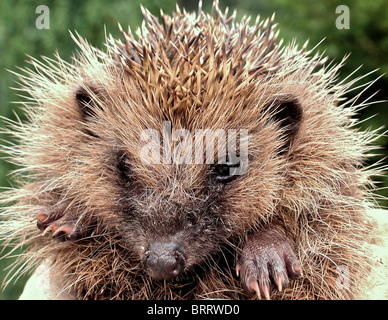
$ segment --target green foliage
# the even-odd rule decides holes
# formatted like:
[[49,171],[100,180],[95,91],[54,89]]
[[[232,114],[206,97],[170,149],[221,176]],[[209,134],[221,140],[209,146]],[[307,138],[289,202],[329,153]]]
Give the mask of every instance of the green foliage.
[[[14,118],[12,110],[17,110],[17,106],[9,102],[21,100],[9,87],[14,85],[15,78],[5,69],[16,70],[16,66],[26,66],[27,54],[37,58],[42,55],[52,57],[54,52],[58,51],[63,59],[70,61],[76,46],[70,37],[69,31],[77,31],[93,45],[102,48],[105,39],[104,26],[107,32],[119,37],[117,21],[125,28],[129,24],[134,31],[142,22],[140,2],[154,14],[158,15],[161,7],[165,13],[171,13],[175,7],[175,0],[102,0],[98,1],[92,0],[47,0],[43,3],[37,0],[27,1],[12,1],[0,0],[0,115],[10,118]],[[351,53],[339,78],[344,78],[362,64],[362,69],[352,76],[353,78],[379,68],[380,70],[362,80],[359,84],[374,80],[383,73],[388,73],[388,13],[386,0],[360,0],[356,1],[340,0],[313,1],[309,0],[291,1],[287,0],[220,0],[222,9],[229,5],[231,11],[236,8],[240,19],[244,15],[251,15],[254,19],[259,13],[264,19],[276,11],[276,21],[280,26],[280,36],[287,43],[295,39],[301,44],[310,38],[310,49],[325,38],[324,42],[316,49],[320,51],[326,50],[328,57],[338,62],[347,54]],[[385,125],[388,114],[388,103],[378,103],[362,111],[360,118],[365,119],[374,114],[380,115],[362,123],[362,128],[375,128]],[[363,94],[359,100],[361,102],[379,89],[381,90],[372,100],[387,100],[388,84],[388,76],[385,75]],[[38,30],[35,26],[35,20],[40,15],[35,13],[36,7],[43,4],[50,8],[50,30]],[[338,16],[334,11],[338,5],[348,5],[350,12],[350,29],[337,29],[335,23]],[[16,299],[21,291],[24,281],[20,281],[15,285],[10,285],[4,292],[0,293],[0,299]],[[11,170],[11,166],[3,161],[0,161],[0,186],[10,186],[5,174]],[[189,10],[197,10],[197,1],[177,1]],[[210,11],[212,0],[204,0],[203,8]],[[12,259],[0,260],[1,271]],[[379,142],[386,150],[388,145],[387,139],[381,138]],[[0,272],[1,281],[6,272]],[[358,94],[361,89],[348,94]],[[386,180],[380,187],[388,184]],[[388,194],[382,189],[381,194]],[[382,157],[375,157],[374,161]]]

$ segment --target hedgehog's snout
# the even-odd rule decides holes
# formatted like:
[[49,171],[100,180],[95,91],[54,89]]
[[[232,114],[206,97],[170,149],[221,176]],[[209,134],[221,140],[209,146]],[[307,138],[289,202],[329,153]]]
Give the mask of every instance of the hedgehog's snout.
[[145,269],[153,278],[161,280],[162,279],[168,280],[177,277],[184,269],[186,260],[184,254],[183,250],[178,243],[174,242],[165,242],[153,241],[148,247],[144,254],[143,258],[143,262]]

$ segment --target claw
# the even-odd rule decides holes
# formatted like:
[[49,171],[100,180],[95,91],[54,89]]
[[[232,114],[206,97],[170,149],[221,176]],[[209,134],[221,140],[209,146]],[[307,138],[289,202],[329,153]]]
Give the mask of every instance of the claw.
[[36,219],[39,224],[39,222],[41,223],[45,221],[48,217],[47,214],[42,214],[44,213],[37,215],[34,219],[35,221]]
[[55,209],[60,209],[62,208],[58,205],[52,207],[35,211],[35,215],[31,222],[35,220],[37,220],[37,226],[41,231],[45,231],[50,225],[53,222],[58,220],[63,217],[64,213],[65,212],[61,210],[52,212]]
[[262,286],[262,290],[266,299],[266,300],[270,300],[270,287],[268,283],[266,283]]
[[46,210],[39,210],[35,212],[34,213],[34,218],[29,222],[32,222],[36,220],[40,222],[42,222],[47,219],[48,215],[43,212]]
[[66,238],[70,238],[71,234],[74,232],[74,228],[70,225],[66,224],[68,225],[63,225],[59,227],[53,232],[52,236],[55,237],[61,234],[61,233],[65,234]]
[[260,287],[259,289],[258,283],[254,278],[250,278],[249,283],[249,288],[251,291],[255,291],[257,295],[259,300],[261,300]]
[[293,265],[292,268],[297,277],[303,276],[303,274],[302,269],[300,265],[296,263],[296,264]]
[[56,232],[55,231],[58,227],[58,225],[50,224],[52,225],[50,225],[44,229],[43,233],[42,234],[43,237],[45,235],[50,231]]
[[283,284],[282,286],[283,281],[281,277],[282,276],[277,276],[279,277],[276,277],[274,282],[275,282],[276,285],[279,292],[281,292],[283,288]]
[[[64,201],[47,208],[36,210],[34,213],[34,217],[31,221],[32,223],[35,219],[38,227],[42,231],[42,236],[46,235],[48,232],[52,232],[52,237],[61,240],[78,240],[81,236],[79,232],[75,230],[74,226],[70,223],[64,223],[63,218],[66,212],[73,212],[69,208],[69,201]],[[66,217],[69,218],[69,216]]]
[[236,266],[236,274],[238,278],[240,275],[241,265],[238,263]]

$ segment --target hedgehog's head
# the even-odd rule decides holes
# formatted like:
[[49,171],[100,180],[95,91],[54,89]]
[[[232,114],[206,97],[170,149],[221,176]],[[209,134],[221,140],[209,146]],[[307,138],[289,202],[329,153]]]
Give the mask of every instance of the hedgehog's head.
[[[142,120],[128,111],[134,103],[133,98],[123,97],[119,107],[117,101],[112,102],[108,93],[103,94],[93,86],[76,91],[75,98],[86,133],[89,137],[90,158],[88,162],[94,166],[96,182],[90,191],[91,203],[97,198],[107,206],[117,221],[117,230],[131,258],[141,263],[149,274],[156,279],[170,279],[212,257],[230,238],[242,235],[259,223],[270,219],[280,189],[282,164],[292,141],[298,131],[303,116],[298,99],[291,95],[278,96],[262,107],[259,115],[250,114],[243,124],[240,117],[228,117],[224,97],[214,98],[214,103],[208,106],[208,114],[198,113],[196,121],[189,123],[184,115],[168,115],[156,109],[153,116],[145,116],[147,105],[135,107],[143,108],[144,116]],[[220,114],[220,118],[213,122],[212,112]]]
[[[309,76],[318,62],[311,62],[301,54],[295,59],[295,50],[281,51],[276,43],[271,19],[251,26],[245,21],[238,24],[218,10],[215,16],[176,13],[173,17],[162,15],[162,24],[148,12],[145,16],[146,23],[137,40],[129,33],[123,33],[124,42],[108,38],[108,52],[104,53],[90,46],[84,39],[74,37],[82,50],[72,66],[59,59],[57,65],[49,59],[47,67],[33,60],[37,75],[27,82],[26,88],[42,107],[31,116],[34,121],[23,146],[31,156],[28,160],[39,186],[38,197],[51,206],[60,201],[70,202],[68,212],[74,213],[76,228],[98,231],[82,241],[89,241],[89,253],[81,252],[89,262],[89,255],[103,248],[120,243],[129,265],[143,265],[154,278],[172,278],[210,258],[226,243],[237,245],[251,229],[270,220],[283,195],[288,160],[304,118],[301,92],[312,82]],[[92,241],[99,247],[95,250]]]

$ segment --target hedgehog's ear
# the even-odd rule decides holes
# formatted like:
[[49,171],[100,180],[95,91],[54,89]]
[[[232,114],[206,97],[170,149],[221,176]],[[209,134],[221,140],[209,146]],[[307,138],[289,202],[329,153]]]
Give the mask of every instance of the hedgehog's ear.
[[92,86],[86,88],[82,87],[78,88],[78,89],[75,94],[75,97],[82,119],[86,121],[92,118],[96,117],[96,110],[97,108],[101,108],[97,102],[96,97],[100,95],[99,91],[94,87],[90,87]]
[[275,98],[270,104],[269,108],[272,109],[273,116],[272,118],[280,124],[284,129],[286,136],[286,147],[288,147],[296,135],[299,130],[302,120],[303,116],[303,112],[301,104],[298,98],[290,93],[285,95],[281,95]]

